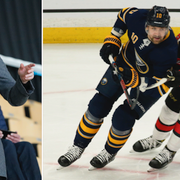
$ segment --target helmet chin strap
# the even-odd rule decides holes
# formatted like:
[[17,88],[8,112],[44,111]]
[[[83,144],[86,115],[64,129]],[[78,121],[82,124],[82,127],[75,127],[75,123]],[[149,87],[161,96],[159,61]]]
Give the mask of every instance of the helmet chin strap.
[[166,32],[165,36],[168,34],[169,26],[166,30]]
[[145,31],[148,35],[147,25],[148,26],[146,21],[145,24]]

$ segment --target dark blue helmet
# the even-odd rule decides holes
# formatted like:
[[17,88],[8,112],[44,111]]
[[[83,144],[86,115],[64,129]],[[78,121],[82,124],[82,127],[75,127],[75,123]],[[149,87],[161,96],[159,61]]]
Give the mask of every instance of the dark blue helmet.
[[157,6],[153,6],[152,10],[151,8],[150,11],[148,13],[147,17],[147,21],[146,25],[149,25],[159,27],[166,27],[166,29],[169,25],[170,19],[169,13],[166,7]]

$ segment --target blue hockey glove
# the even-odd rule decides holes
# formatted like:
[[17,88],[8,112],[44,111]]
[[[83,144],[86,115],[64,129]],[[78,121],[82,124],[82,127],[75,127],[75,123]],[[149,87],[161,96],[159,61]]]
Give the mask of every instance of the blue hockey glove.
[[[122,76],[126,86],[129,87],[134,88],[138,86],[139,84],[139,76],[136,70],[132,68],[126,68],[118,67],[118,71],[121,75]],[[118,84],[119,82],[118,78],[115,72],[114,70],[113,72],[113,78]]]
[[111,36],[107,36],[104,41],[104,43],[101,49],[100,50],[100,55],[103,60],[108,64],[110,64],[109,59],[109,55],[111,55],[112,53],[113,57],[113,58],[117,56],[118,55],[121,44],[121,40],[115,36],[113,35],[109,35]]
[[124,81],[127,87],[135,88],[136,87],[139,85],[139,76],[136,70],[132,68],[125,68],[119,67],[118,70],[120,74],[121,72]]
[[[120,67],[119,66],[118,71],[121,75],[122,76],[126,86],[128,87],[135,88],[138,86],[139,86],[139,90],[142,92],[145,92],[146,90],[147,85],[148,87],[148,78],[144,77],[139,77],[139,76],[136,70],[132,68],[124,68]],[[115,72],[113,70],[113,78],[118,84],[119,82],[119,80]]]

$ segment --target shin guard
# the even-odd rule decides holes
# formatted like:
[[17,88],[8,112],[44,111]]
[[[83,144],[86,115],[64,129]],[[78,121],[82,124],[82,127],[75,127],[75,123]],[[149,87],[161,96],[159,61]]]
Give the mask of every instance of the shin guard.
[[83,116],[80,122],[76,132],[76,135],[74,140],[74,144],[82,148],[86,148],[92,139],[98,131],[100,128],[103,122],[103,119],[100,119],[95,117],[88,111],[86,111],[86,112]]
[[133,130],[121,131],[114,130],[112,127],[109,132],[107,141],[105,145],[105,149],[111,154],[114,154],[118,152],[124,145],[128,139],[132,131]]

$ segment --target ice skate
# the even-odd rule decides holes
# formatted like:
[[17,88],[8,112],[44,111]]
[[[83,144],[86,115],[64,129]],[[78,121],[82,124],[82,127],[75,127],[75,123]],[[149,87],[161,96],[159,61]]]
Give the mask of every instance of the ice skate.
[[78,159],[79,159],[84,151],[84,149],[74,145],[70,147],[68,151],[68,152],[61,156],[60,157],[58,160],[58,163],[62,166],[59,168],[58,169],[58,170],[63,168],[62,167],[66,167],[70,165]]
[[149,166],[152,167],[147,171],[149,172],[158,171],[156,170],[161,170],[167,167],[169,163],[171,163],[176,153],[175,151],[170,151],[167,147],[167,145],[158,155],[149,162]]
[[133,146],[133,149],[130,151],[131,153],[136,152],[143,152],[147,151],[160,147],[162,143],[164,140],[161,140],[163,141],[153,139],[151,135],[150,137],[137,141]]
[[115,159],[116,154],[109,154],[104,148],[99,154],[94,157],[93,158],[90,162],[90,164],[93,166],[89,168],[89,171],[91,171],[97,168],[102,168]]

